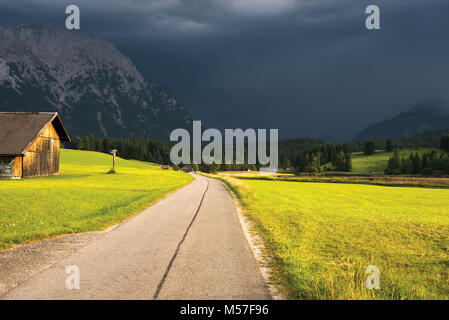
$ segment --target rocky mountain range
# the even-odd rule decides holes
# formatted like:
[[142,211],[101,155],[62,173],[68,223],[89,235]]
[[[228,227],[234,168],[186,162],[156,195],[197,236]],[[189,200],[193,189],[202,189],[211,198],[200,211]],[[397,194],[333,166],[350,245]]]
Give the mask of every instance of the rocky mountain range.
[[147,137],[152,139],[167,140],[170,132],[175,128],[191,128],[191,118],[181,103],[175,98],[161,85],[148,83],[138,71],[130,59],[121,54],[111,43],[94,37],[82,32],[35,25],[24,25],[13,28],[0,28],[0,111],[58,111],[62,117],[71,136],[76,137],[93,134],[99,137],[108,136],[119,138],[133,137]]
[[362,141],[367,139],[380,140],[392,139],[401,140],[412,136],[419,133],[444,129],[449,129],[449,104],[446,102],[438,99],[434,99],[423,103],[419,103],[410,109],[390,119],[369,126],[358,134],[353,140],[356,141]]

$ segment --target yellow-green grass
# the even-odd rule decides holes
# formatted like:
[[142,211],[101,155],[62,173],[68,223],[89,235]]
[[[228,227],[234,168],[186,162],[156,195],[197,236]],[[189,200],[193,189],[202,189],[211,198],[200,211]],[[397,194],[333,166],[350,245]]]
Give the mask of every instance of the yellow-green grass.
[[193,180],[191,176],[182,172],[162,170],[156,165],[138,161],[132,161],[116,158],[116,174],[106,174],[112,166],[112,156],[103,153],[61,149],[61,158],[60,175],[56,176],[30,178],[21,180],[0,180],[0,250],[12,245],[62,234],[99,230],[120,222],[143,209],[170,192],[187,184]]
[[[353,168],[352,169],[352,173],[368,173],[383,174],[388,164],[388,160],[393,156],[393,152],[377,151],[374,155],[366,156],[361,153],[357,153],[353,154],[352,163]],[[420,149],[405,149],[400,152],[401,158],[403,154],[407,159],[411,154],[419,153],[417,154],[421,155],[424,153],[430,153],[433,149],[424,148]],[[438,150],[439,153],[444,151]]]
[[[449,190],[343,184],[311,183],[255,180],[239,180],[225,177],[239,195],[248,215],[255,223],[266,244],[272,260],[273,279],[290,299],[449,299]],[[366,290],[366,267],[374,265],[380,269],[380,290]]]
[[435,188],[444,188],[449,189],[449,177],[433,177],[409,176],[370,175],[358,174],[356,175],[339,173],[339,175],[298,175],[283,173],[279,173],[267,175],[255,171],[250,172],[219,172],[218,176],[222,178],[230,177],[231,178],[255,180],[280,181],[305,182],[338,183],[364,184],[386,186],[416,187]]

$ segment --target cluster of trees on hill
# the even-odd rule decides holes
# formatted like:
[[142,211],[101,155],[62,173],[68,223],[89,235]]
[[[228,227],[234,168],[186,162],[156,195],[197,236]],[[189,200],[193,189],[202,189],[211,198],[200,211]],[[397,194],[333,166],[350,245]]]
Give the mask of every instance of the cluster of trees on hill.
[[[404,154],[400,155],[400,148],[396,146],[394,149],[394,153],[392,157],[390,157],[385,173],[389,175],[410,174],[421,174],[425,175],[442,174],[449,174],[449,154],[441,153],[434,150],[429,153],[425,153],[420,156],[418,153],[410,154],[408,158]],[[442,136],[439,145],[440,149],[449,152],[449,136]],[[387,151],[389,146],[387,141]]]
[[64,145],[65,148],[82,150],[95,151],[106,153],[110,153],[112,149],[117,149],[119,156],[125,159],[133,159],[161,164],[170,164],[170,146],[168,143],[141,138],[118,139],[106,137],[107,138],[97,138],[92,135],[90,136],[86,136],[81,139],[77,139]]
[[[339,146],[343,150],[343,154],[361,151],[363,150],[364,142],[356,143],[349,142],[345,143],[330,143],[322,140],[307,138],[301,138],[297,139],[292,139],[279,141],[279,164],[282,169],[298,168],[298,161],[303,158],[308,153],[310,158],[312,153],[319,156],[317,153],[319,152],[321,148],[325,148],[332,145]],[[320,156],[320,165],[325,165],[330,162],[325,152],[324,155],[324,159]],[[301,173],[306,171],[297,171]]]
[[[372,155],[376,152],[377,148],[377,146],[376,141],[372,140],[365,140],[363,144],[363,151],[364,155]],[[385,143],[385,149],[387,152],[391,152],[399,145],[395,145],[391,139],[388,139]]]
[[352,161],[350,145],[346,144],[324,144],[315,150],[310,152],[303,152],[295,161],[294,165],[296,174],[304,172],[311,173],[318,173],[331,168],[326,167],[331,165],[336,171],[347,172],[351,172],[352,168]]
[[429,153],[425,153],[420,156],[418,153],[412,154],[407,158],[403,155],[401,156],[398,148],[396,148],[392,157],[390,157],[385,173],[389,175],[410,174],[415,174],[432,175],[436,173],[443,174],[449,174],[449,155],[443,153],[439,153],[434,150]]
[[373,155],[375,153],[376,149],[376,145],[375,141],[371,140],[366,140],[364,143],[363,151],[364,155]]
[[300,138],[296,139],[291,139],[279,141],[279,163],[281,168],[286,169],[291,169],[297,159],[305,152],[310,152],[315,150],[322,145],[328,143],[323,140],[308,138]]

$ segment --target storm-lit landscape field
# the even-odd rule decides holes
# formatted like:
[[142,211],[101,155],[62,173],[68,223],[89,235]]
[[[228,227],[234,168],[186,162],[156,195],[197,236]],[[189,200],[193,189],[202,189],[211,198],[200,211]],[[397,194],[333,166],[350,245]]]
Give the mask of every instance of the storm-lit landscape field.
[[192,181],[192,177],[184,173],[172,171],[162,171],[159,166],[154,164],[117,158],[117,174],[107,174],[112,165],[111,157],[102,153],[62,149],[61,154],[61,173],[57,176],[34,178],[21,181],[10,181],[0,180],[0,248],[3,249],[13,245],[63,234],[75,233],[100,230],[112,225],[119,223],[142,210],[161,198],[166,194],[183,186]]

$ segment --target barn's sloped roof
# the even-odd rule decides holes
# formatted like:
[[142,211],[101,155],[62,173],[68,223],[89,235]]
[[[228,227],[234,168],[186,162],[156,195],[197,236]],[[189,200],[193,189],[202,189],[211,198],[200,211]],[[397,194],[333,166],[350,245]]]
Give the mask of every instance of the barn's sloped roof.
[[42,131],[46,128],[49,123],[52,123],[59,136],[61,141],[71,141],[58,114],[54,112],[0,112],[0,156],[18,156],[25,153],[37,137],[41,135]]

